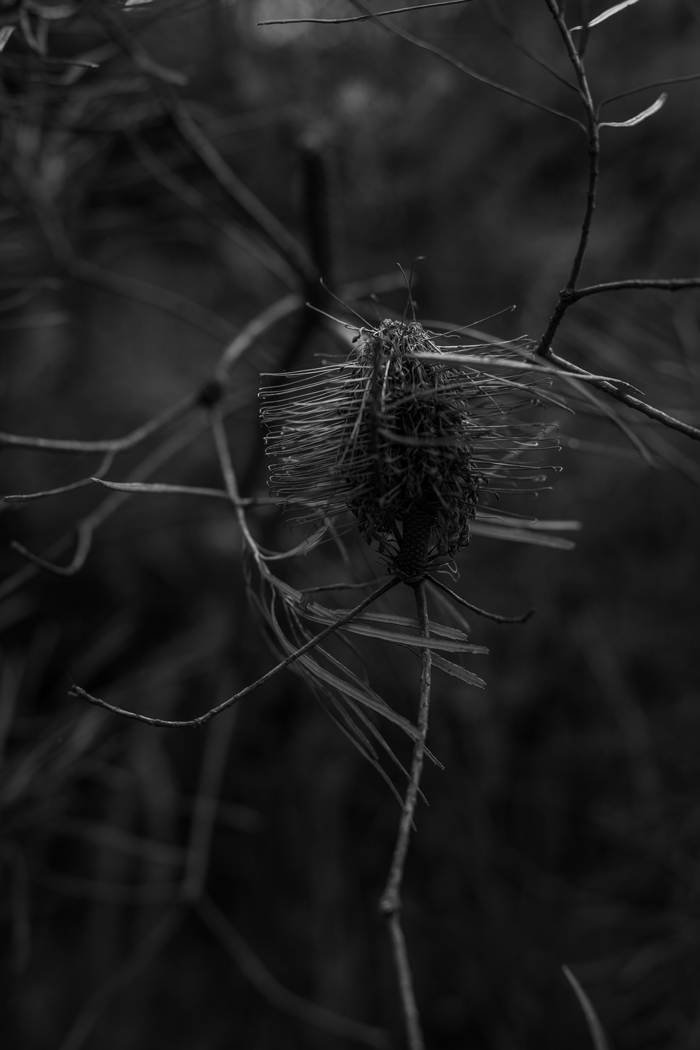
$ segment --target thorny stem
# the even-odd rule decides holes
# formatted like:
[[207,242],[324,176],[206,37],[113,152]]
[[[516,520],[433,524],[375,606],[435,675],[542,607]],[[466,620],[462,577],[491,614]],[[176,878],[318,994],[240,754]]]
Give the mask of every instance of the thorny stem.
[[[386,917],[391,940],[409,1046],[410,1050],[424,1050],[424,1042],[413,985],[413,980],[401,921],[402,899],[401,892],[406,859],[417,800],[425,754],[430,700],[432,653],[428,647],[422,649],[421,689],[418,722],[419,735],[415,743],[408,787],[405,798],[397,838],[386,885],[380,901],[380,909]],[[420,632],[423,637],[429,638],[429,620],[425,585],[422,580],[414,589]]]
[[401,581],[393,577],[360,603],[292,653],[255,682],[245,688],[202,715],[188,720],[169,720],[150,717],[117,707],[89,694],[76,684],[69,690],[69,694],[124,717],[156,727],[167,728],[191,728],[200,727],[244,697],[253,692],[320,643],[328,636],[349,622],[380,597]]

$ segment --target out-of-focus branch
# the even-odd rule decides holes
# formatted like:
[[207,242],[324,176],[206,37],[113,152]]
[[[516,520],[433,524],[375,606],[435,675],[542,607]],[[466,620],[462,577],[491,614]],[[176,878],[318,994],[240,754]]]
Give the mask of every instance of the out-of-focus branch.
[[145,52],[126,26],[120,12],[97,1],[94,8],[95,15],[115,41],[149,79],[153,88],[167,107],[182,137],[227,193],[269,239],[300,276],[307,281],[315,279],[315,269],[307,254],[297,240],[235,173],[194,119],[169,81],[165,82],[149,64],[144,65]]
[[[44,438],[16,435],[0,431],[0,447],[24,448],[47,452],[84,453],[119,453],[134,447],[170,423],[185,416],[197,404],[198,396],[189,395],[121,438],[88,441]],[[9,496],[8,500],[16,500],[23,497]]]
[[[74,556],[68,565],[61,566],[36,555],[17,542],[12,542],[12,547],[36,568],[40,568],[61,576],[72,576],[82,568],[89,553],[95,531],[131,496],[128,492],[114,492],[98,506],[77,525],[78,542]],[[191,423],[168,438],[140,463],[130,476],[134,480],[143,480],[167,461],[201,432],[206,422],[200,418],[195,418]],[[67,542],[64,538],[50,550],[51,558],[64,550]],[[10,577],[3,586],[1,594],[13,593],[15,577]]]
[[435,55],[475,80],[502,93],[552,115],[560,117],[575,124],[585,130],[585,126],[576,118],[568,114],[539,102],[521,93],[475,71],[436,45],[430,43],[391,23],[387,23],[378,18],[375,13],[370,11],[361,0],[350,0],[351,5],[362,12],[365,17],[374,21],[386,31],[414,45]]
[[71,277],[81,282],[106,291],[112,294],[142,303],[185,321],[199,330],[219,340],[229,338],[234,326],[228,321],[184,296],[165,288],[99,267],[85,260],[74,256],[63,261]]
[[220,233],[242,247],[263,266],[290,288],[295,288],[299,282],[297,274],[285,260],[261,242],[257,244],[250,234],[246,234],[223,216],[221,211],[209,202],[206,196],[175,173],[152,151],[136,130],[130,129],[130,142],[136,156],[145,169],[155,180],[189,208],[208,222]]
[[[380,909],[386,918],[392,945],[408,1042],[410,1050],[424,1050],[424,1042],[404,933],[401,922],[403,877],[414,815],[420,788],[420,782],[425,755],[430,702],[432,657],[431,650],[426,647],[421,649],[422,662],[419,711],[417,724],[419,735],[415,742],[409,780],[387,882],[380,901]],[[422,581],[414,589],[421,636],[429,639],[429,619],[425,586]]]
[[183,915],[181,908],[171,908],[158,919],[145,937],[141,939],[133,953],[128,956],[124,964],[116,970],[88,1001],[79,1012],[66,1036],[60,1044],[58,1050],[81,1050],[93,1032],[100,1019],[115,999],[137,980],[143,971],[173,937],[180,925]]
[[206,926],[226,950],[243,974],[267,1002],[300,1021],[333,1036],[379,1050],[388,1050],[389,1044],[386,1034],[382,1030],[340,1015],[299,996],[283,986],[267,968],[224,914],[207,895],[202,895],[195,905],[195,909]]
[[47,197],[32,194],[31,199],[38,223],[57,265],[75,280],[165,312],[220,340],[229,339],[233,326],[228,321],[184,296],[165,288],[102,268],[76,255],[66,230],[55,206]]
[[230,370],[239,358],[270,328],[279,321],[292,314],[304,305],[303,297],[296,293],[291,293],[274,303],[246,325],[244,329],[231,341],[224,347],[214,371],[214,378],[222,382],[226,379]]
[[202,898],[206,885],[213,834],[217,811],[236,714],[234,709],[209,728],[201,764],[200,778],[194,805],[181,893],[183,901],[193,903]]

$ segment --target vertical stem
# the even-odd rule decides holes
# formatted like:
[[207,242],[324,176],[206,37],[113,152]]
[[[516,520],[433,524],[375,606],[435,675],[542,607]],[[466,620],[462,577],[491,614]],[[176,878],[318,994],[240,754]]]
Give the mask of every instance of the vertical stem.
[[[380,909],[386,917],[391,940],[409,1046],[410,1050],[424,1050],[424,1040],[413,985],[413,979],[401,922],[402,898],[401,892],[406,859],[424,761],[430,701],[432,656],[428,647],[422,649],[422,661],[420,699],[418,722],[419,736],[415,743],[408,786],[404,802],[398,833],[387,882],[380,901]],[[425,638],[429,637],[427,600],[424,581],[413,586],[421,635]]]
[[575,290],[589,242],[590,234],[596,203],[599,177],[600,149],[599,120],[589,86],[582,54],[577,50],[564,16],[563,4],[557,5],[556,0],[544,0],[557,25],[578,83],[579,94],[586,113],[589,162],[586,201],[577,248],[567,283],[560,293],[556,306],[537,348],[537,355],[547,357],[551,352],[552,340],[565,314],[575,298]]

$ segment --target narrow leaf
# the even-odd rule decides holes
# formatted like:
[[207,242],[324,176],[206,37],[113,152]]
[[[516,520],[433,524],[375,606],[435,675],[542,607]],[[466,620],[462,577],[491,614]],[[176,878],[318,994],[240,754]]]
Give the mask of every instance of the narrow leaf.
[[479,688],[483,688],[487,685],[483,680],[473,673],[450,661],[436,654],[432,654],[432,661],[433,665],[451,675],[462,680],[469,685]]
[[532,522],[528,525],[528,529],[539,531],[580,531],[582,527],[582,522],[574,520],[544,520]]
[[[590,29],[623,10],[637,3],[639,0],[621,0],[623,1],[606,10],[586,24],[586,28]],[[577,26],[571,28],[570,32],[575,32],[580,31],[585,27],[581,26]]]
[[574,992],[584,1013],[594,1045],[595,1050],[610,1050],[604,1031],[593,1006],[578,980],[567,966],[563,964],[562,969]]
[[456,639],[452,640],[433,637],[424,638],[417,636],[375,628],[351,621],[338,629],[341,631],[345,631],[409,647],[416,646],[420,648],[427,648],[433,651],[438,650],[459,653],[488,654],[487,648]]
[[556,536],[552,536],[536,532],[531,532],[524,528],[516,528],[486,523],[475,522],[471,527],[471,532],[475,535],[489,538],[513,541],[563,550],[573,549],[576,545],[573,541]]
[[[353,622],[363,624],[384,624],[417,629],[419,625],[415,619],[392,614],[363,613],[354,618]],[[463,641],[467,638],[467,634],[462,630],[437,623],[429,620],[428,628],[430,635],[454,640]],[[342,615],[345,610],[332,610],[337,614]]]
[[635,116],[625,121],[617,122],[603,122],[598,126],[603,127],[616,127],[623,128],[635,126],[661,109],[668,96],[664,91],[653,104],[646,109]]
[[14,31],[14,26],[2,26],[0,29],[0,52],[4,49],[7,43],[12,35]]
[[417,729],[406,719],[395,711],[373,691],[368,689],[361,689],[343,680],[325,669],[313,659],[305,655],[299,658],[298,663],[307,669],[316,679],[349,699],[368,707],[399,726],[413,739],[417,739],[419,734]]

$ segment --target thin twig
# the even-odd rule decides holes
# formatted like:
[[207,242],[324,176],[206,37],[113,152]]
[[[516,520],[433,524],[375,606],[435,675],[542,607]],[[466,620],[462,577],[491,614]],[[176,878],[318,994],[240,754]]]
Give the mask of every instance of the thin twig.
[[[197,497],[214,498],[230,502],[229,494],[223,489],[162,483],[120,482],[112,482],[96,477],[92,477],[87,481],[95,482],[108,489],[135,494],[178,495],[185,495]],[[279,498],[270,496],[243,497],[239,500],[242,506],[279,506],[282,502]]]
[[101,480],[103,474],[108,472],[114,462],[115,452],[109,451],[104,456],[101,463],[95,472],[94,476],[88,477],[51,489],[22,494],[11,494],[3,497],[4,501],[10,503],[22,503],[64,494],[92,484],[96,480]]
[[681,291],[700,287],[700,277],[693,278],[645,279],[629,279],[600,283],[575,289],[569,297],[570,303],[576,302],[590,295],[627,290],[642,290],[655,289],[671,292]]
[[355,617],[376,600],[399,583],[398,578],[392,578],[360,603],[288,656],[258,680],[200,716],[187,720],[169,720],[150,717],[120,708],[90,694],[75,684],[69,691],[69,695],[85,700],[90,703],[127,718],[156,727],[169,728],[191,728],[200,727],[237,702],[257,689],[292,664],[307,652],[314,648],[327,637]]
[[381,11],[355,16],[335,18],[300,18],[269,20],[255,23],[259,26],[310,23],[317,24],[339,24],[365,21],[374,18],[378,18],[390,15],[405,13],[439,7],[449,6],[471,2],[473,0],[436,0],[436,2],[424,4],[418,4],[411,6]]
[[[72,560],[67,566],[61,566],[34,554],[16,541],[10,545],[37,569],[43,569],[61,576],[72,576],[81,569],[90,551],[94,533],[121,504],[129,498],[129,492],[117,491],[107,498],[77,525],[78,542]],[[189,427],[178,431],[159,446],[132,472],[131,478],[148,477],[150,473],[165,463],[175,453],[201,432],[203,425],[202,419],[194,419]],[[63,539],[50,549],[50,558],[64,551],[67,541]],[[6,583],[6,588],[15,581],[13,576]],[[14,589],[13,585],[8,591],[9,594]]]
[[225,218],[222,212],[213,205],[204,194],[175,173],[150,148],[138,132],[129,128],[130,143],[135,154],[145,169],[154,179],[188,207],[200,215],[217,231],[245,250],[288,287],[293,288],[299,284],[298,276],[288,263],[279,255]]
[[367,17],[377,21],[378,25],[388,32],[403,39],[412,44],[435,55],[475,80],[500,92],[545,112],[562,118],[577,125],[585,131],[585,127],[577,118],[539,102],[519,92],[476,72],[442,49],[390,23],[386,23],[376,18],[373,12],[369,11],[362,0],[350,0],[353,6],[362,12]]
[[72,277],[81,282],[106,291],[112,294],[145,304],[186,322],[200,331],[220,341],[229,338],[234,326],[228,321],[190,299],[166,288],[122,274],[104,269],[86,260],[73,256],[61,260]]
[[171,81],[163,77],[153,61],[134,38],[118,12],[101,3],[95,6],[95,16],[102,23],[119,46],[148,78],[155,92],[167,107],[183,139],[216,179],[219,184],[275,246],[282,256],[304,280],[313,280],[317,275],[307,253],[298,241],[233,171],[221,154],[193,118],[174,89]]
[[577,92],[577,86],[561,74],[543,58],[519,40],[504,18],[497,6],[496,0],[487,0],[486,7],[489,15],[495,23],[514,46],[531,60],[545,70],[561,84],[571,90]]
[[89,518],[79,523],[77,530],[77,540],[75,550],[72,559],[67,565],[61,566],[33,553],[18,541],[11,541],[10,546],[17,553],[40,569],[48,571],[55,575],[67,577],[75,575],[84,565],[91,550],[94,531],[93,519]]
[[17,435],[0,431],[0,447],[9,447],[33,449],[38,451],[76,453],[119,453],[134,447],[170,423],[186,415],[197,404],[198,396],[190,394],[121,438],[93,440],[70,440]]
[[536,611],[532,608],[519,616],[511,617],[489,612],[469,602],[451,589],[440,580],[432,576],[426,577],[431,583],[451,596],[451,598],[472,611],[484,617],[492,620],[498,623],[526,623]]
[[[413,979],[401,922],[403,877],[425,755],[430,701],[432,656],[430,648],[424,647],[421,652],[422,659],[420,705],[417,724],[419,735],[415,742],[408,786],[405,798],[395,847],[385,888],[380,901],[380,909],[386,918],[391,940],[409,1046],[410,1050],[424,1050],[424,1042],[413,985]],[[429,638],[429,619],[425,586],[422,581],[414,587],[421,637]]]
[[654,89],[660,87],[677,85],[686,82],[692,82],[700,79],[700,73],[690,74],[691,75],[672,77],[644,84],[634,88],[607,97],[598,105],[598,114],[602,111],[603,107],[614,101],[648,90]]
[[270,328],[284,318],[301,308],[304,304],[304,299],[300,294],[290,293],[269,306],[246,325],[242,331],[224,348],[214,371],[214,378],[222,382],[226,379],[230,370],[237,360]]
[[547,357],[555,334],[572,302],[572,295],[582,267],[589,241],[593,217],[596,205],[600,157],[600,138],[597,114],[590,90],[582,57],[577,50],[561,9],[555,0],[545,0],[562,38],[579,86],[579,95],[585,110],[589,161],[586,200],[577,247],[567,283],[560,293],[557,303],[536,351],[539,356]]
[[[614,399],[670,428],[678,431],[695,440],[700,440],[700,429],[684,422],[657,408],[629,394],[622,392],[613,384],[605,380],[594,380],[589,384],[603,391]],[[585,371],[578,367],[550,352],[546,358],[557,365],[564,371],[569,371],[577,378],[581,378]]]

